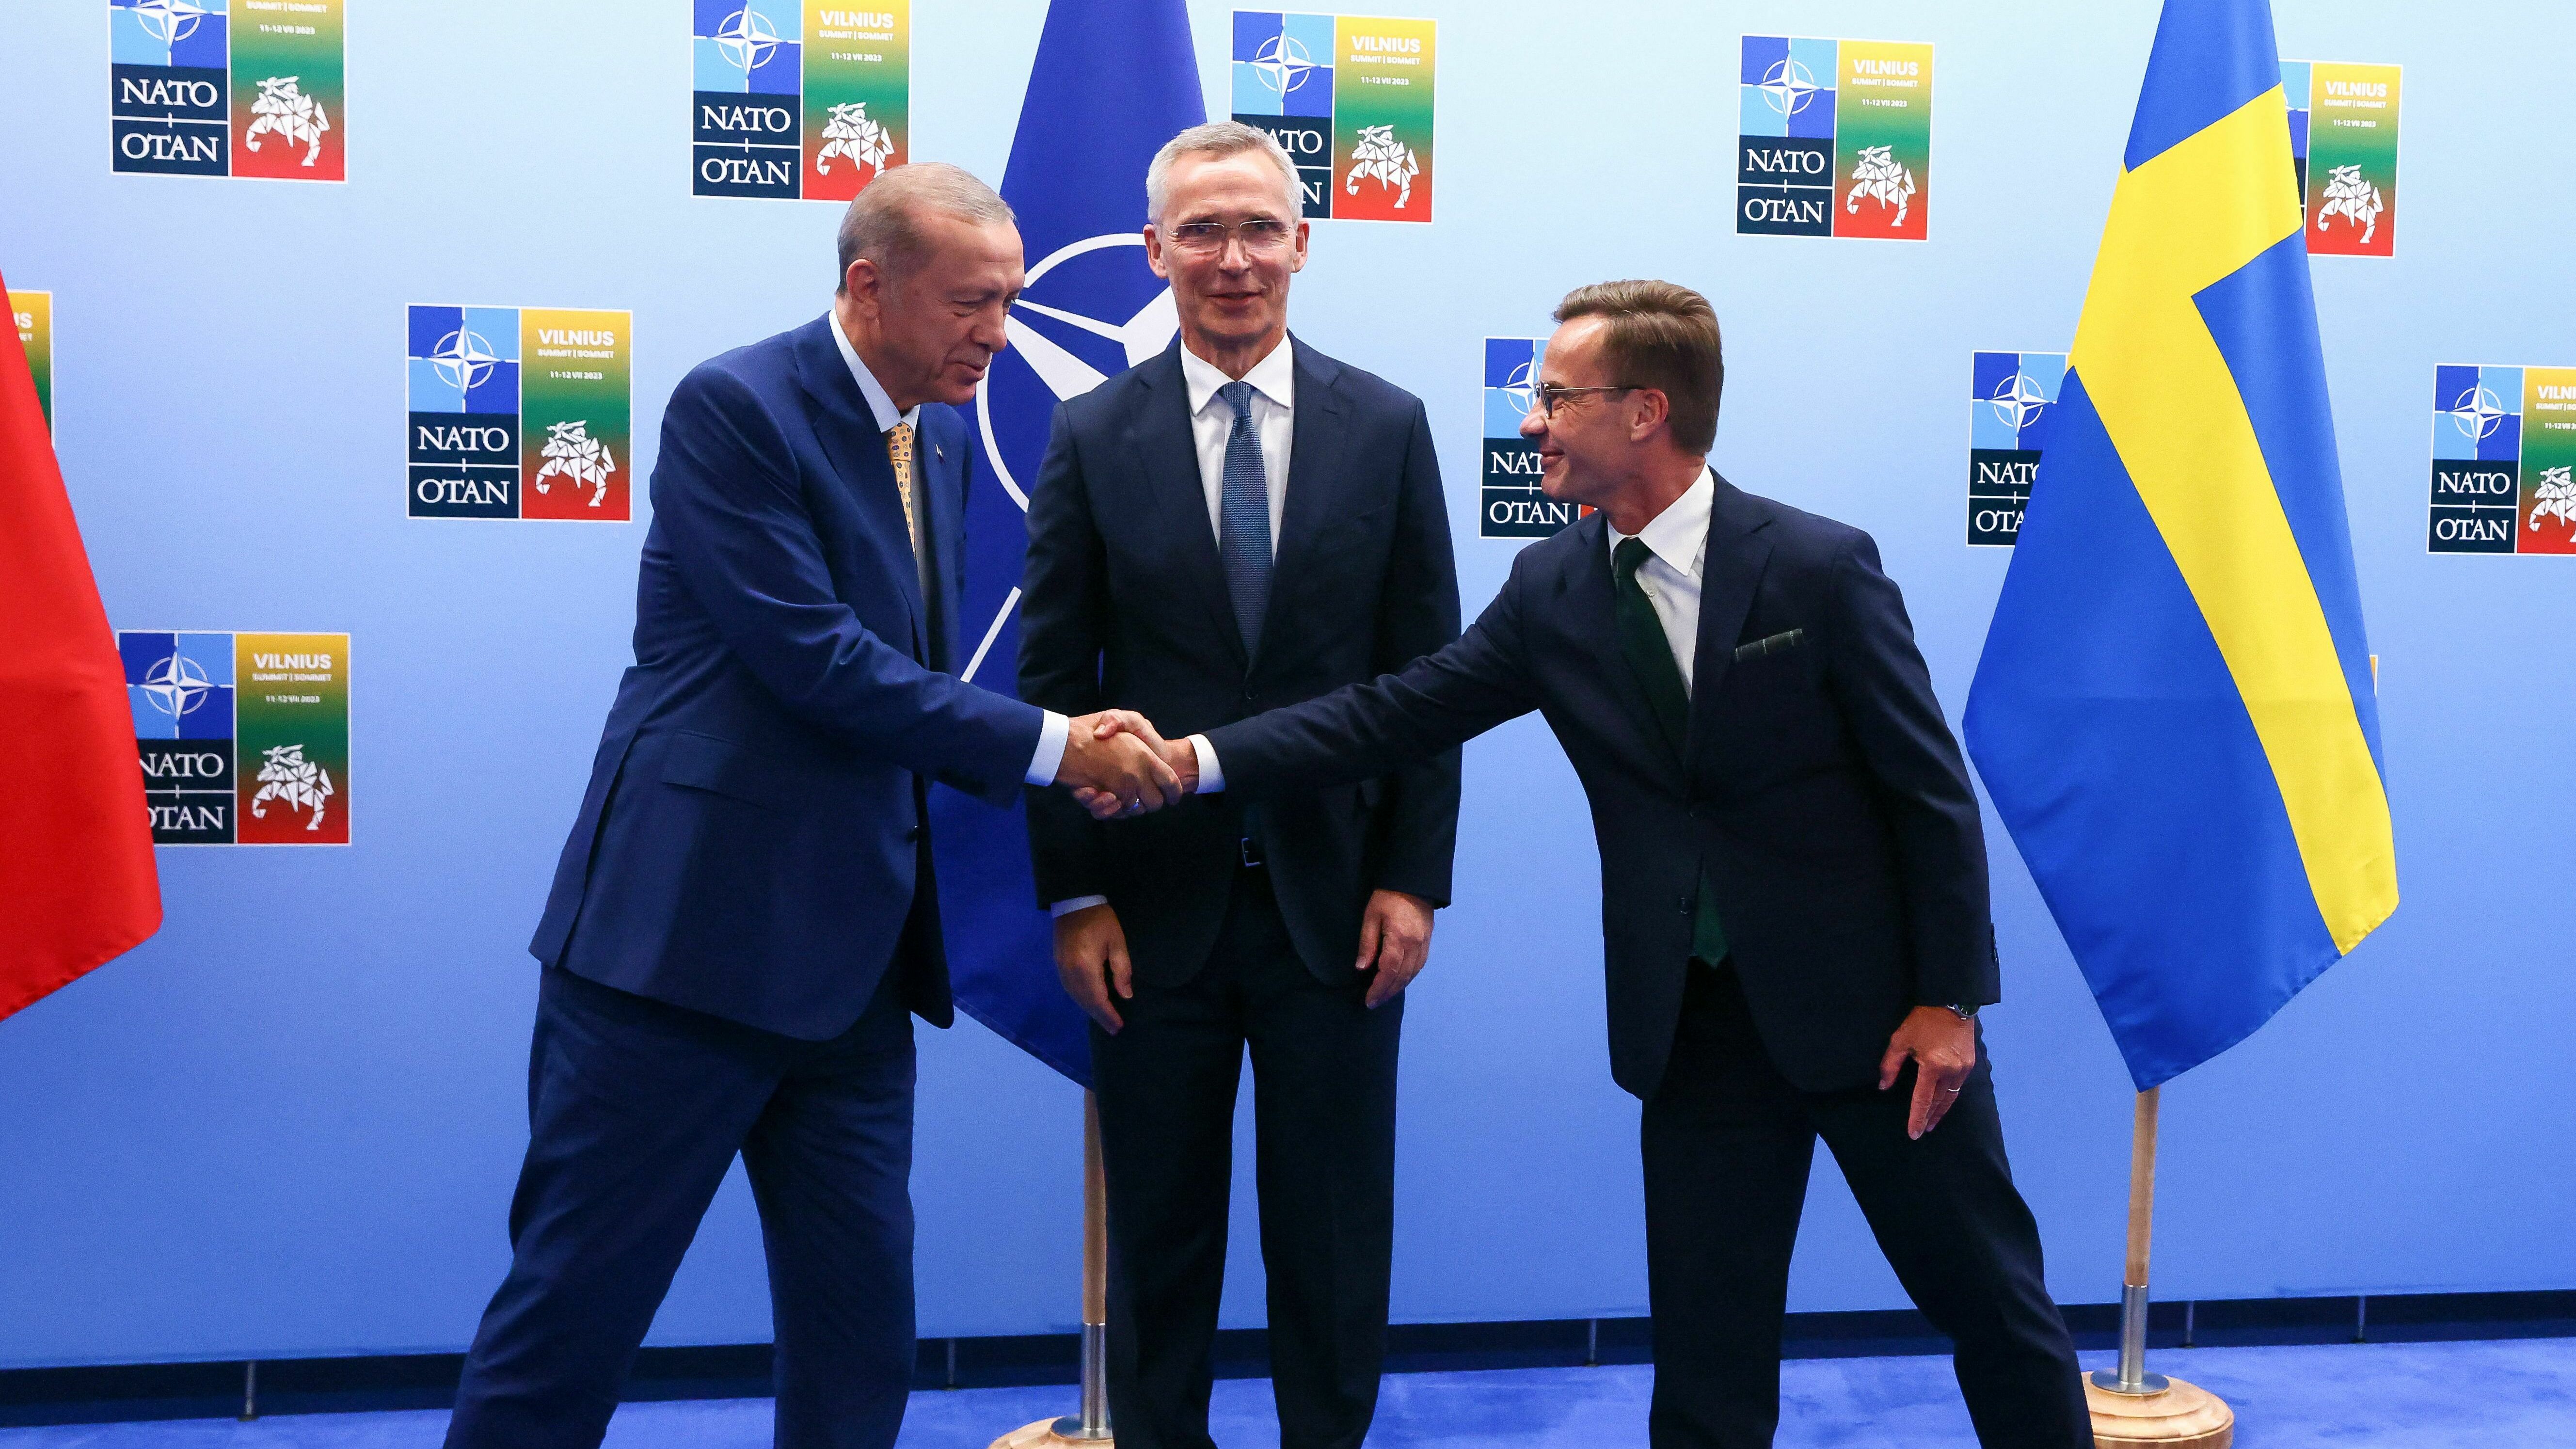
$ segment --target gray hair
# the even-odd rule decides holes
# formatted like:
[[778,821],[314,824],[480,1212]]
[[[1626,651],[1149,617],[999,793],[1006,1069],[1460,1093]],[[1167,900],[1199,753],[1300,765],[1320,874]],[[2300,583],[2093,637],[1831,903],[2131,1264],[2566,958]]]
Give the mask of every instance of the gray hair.
[[959,166],[939,162],[915,162],[885,170],[863,188],[846,210],[837,233],[839,272],[836,294],[845,289],[849,266],[860,258],[870,259],[894,282],[907,277],[927,259],[928,247],[920,221],[935,214],[981,225],[1014,222],[1013,210],[984,182]]
[[1163,146],[1150,163],[1146,178],[1148,221],[1159,223],[1168,197],[1168,177],[1172,163],[1182,155],[1204,155],[1221,158],[1259,150],[1278,168],[1285,183],[1289,220],[1302,219],[1302,182],[1294,161],[1271,133],[1255,126],[1229,120],[1205,123],[1182,131]]

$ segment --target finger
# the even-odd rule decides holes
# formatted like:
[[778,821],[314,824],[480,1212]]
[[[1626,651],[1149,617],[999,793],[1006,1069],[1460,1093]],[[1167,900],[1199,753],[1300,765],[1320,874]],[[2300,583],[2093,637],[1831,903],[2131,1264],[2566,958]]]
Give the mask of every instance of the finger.
[[1379,956],[1385,922],[1378,912],[1371,910],[1364,914],[1358,942],[1358,954],[1354,964],[1354,970],[1367,970]]
[[1131,962],[1123,947],[1111,953],[1109,960],[1111,976],[1117,994],[1120,998],[1133,999]]
[[1102,711],[1095,718],[1093,733],[1095,738],[1105,740],[1125,731],[1125,716],[1122,711]]
[[1909,1055],[1909,1049],[1898,1040],[1892,1039],[1880,1063],[1878,1090],[1885,1091],[1892,1087]]
[[1148,777],[1159,798],[1159,803],[1165,805],[1176,803],[1182,798],[1179,775],[1157,752],[1147,756]]
[[1094,819],[1104,821],[1113,819],[1122,814],[1125,808],[1114,793],[1103,791],[1097,792],[1087,808]]
[[1938,1117],[1933,1100],[1942,1094],[1937,1074],[1919,1069],[1919,1063],[1909,1117],[1909,1139],[1919,1140]]
[[1142,740],[1155,752],[1160,753],[1166,743],[1148,719],[1132,711],[1117,711],[1124,728]]

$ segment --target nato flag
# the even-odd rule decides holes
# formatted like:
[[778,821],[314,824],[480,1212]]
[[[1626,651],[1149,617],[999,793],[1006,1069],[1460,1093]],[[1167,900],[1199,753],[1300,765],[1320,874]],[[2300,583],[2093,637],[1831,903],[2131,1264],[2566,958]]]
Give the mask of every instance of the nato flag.
[[[1028,266],[1027,290],[1009,322],[1010,349],[997,358],[974,410],[984,466],[967,503],[961,642],[969,652],[964,677],[988,689],[1015,694],[1016,615],[1026,542],[1026,490],[1036,478],[1055,404],[1164,349],[1178,326],[1168,289],[1145,265],[1141,234],[1146,167],[1163,142],[1206,119],[1184,0],[1057,0],[1048,11],[1000,193],[1016,212]],[[939,886],[957,1006],[1074,1081],[1089,1086],[1087,1023],[1056,982],[1049,916],[1036,907],[1025,825],[1018,810],[1002,813],[939,787],[931,804]]]

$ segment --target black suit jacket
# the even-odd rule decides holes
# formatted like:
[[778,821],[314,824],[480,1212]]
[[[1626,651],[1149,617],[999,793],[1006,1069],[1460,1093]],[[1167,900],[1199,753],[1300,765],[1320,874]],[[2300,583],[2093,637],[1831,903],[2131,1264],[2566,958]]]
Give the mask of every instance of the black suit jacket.
[[[1459,608],[1445,503],[1424,408],[1410,393],[1295,342],[1292,455],[1259,654],[1246,657],[1209,520],[1177,340],[1164,354],[1060,405],[1030,510],[1018,670],[1023,699],[1074,716],[1113,706],[1139,711],[1172,740],[1394,670],[1458,638]],[[1257,840],[1298,956],[1323,981],[1350,981],[1361,914],[1372,889],[1395,889],[1447,903],[1459,788],[1457,753],[1444,745],[1397,765],[1347,772],[1329,788],[1278,791],[1248,818],[1241,796],[1196,797],[1142,819],[1096,823],[1062,791],[1031,790],[1028,814],[1041,903],[1104,894],[1119,915],[1138,979],[1176,985],[1204,964],[1219,931],[1246,835]]]
[[1587,788],[1602,864],[1609,1034],[1614,1077],[1631,1093],[1650,1098],[1665,1071],[1683,993],[1697,883],[1705,866],[1759,1033],[1776,1064],[1797,1087],[1821,1092],[1869,1084],[1893,1028],[1915,1004],[1981,1005],[1999,998],[1979,810],[1894,587],[1865,532],[1735,489],[1720,477],[1711,514],[1687,750],[1675,757],[1618,645],[1605,515],[1595,514],[1522,552],[1498,597],[1459,642],[1393,676],[1209,732],[1228,795],[1260,796],[1365,776],[1440,752],[1530,709],[1543,711]]

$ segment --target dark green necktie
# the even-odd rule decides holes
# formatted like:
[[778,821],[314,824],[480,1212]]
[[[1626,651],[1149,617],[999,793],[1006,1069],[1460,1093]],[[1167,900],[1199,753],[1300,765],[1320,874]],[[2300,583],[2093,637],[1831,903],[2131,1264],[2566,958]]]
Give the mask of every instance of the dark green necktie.
[[[1646,694],[1658,724],[1687,776],[1688,690],[1661,621],[1636,578],[1650,551],[1639,537],[1620,541],[1613,554],[1615,613],[1621,648]],[[1708,875],[1702,866],[1693,914],[1692,955],[1713,965],[1726,957],[1727,945]]]

